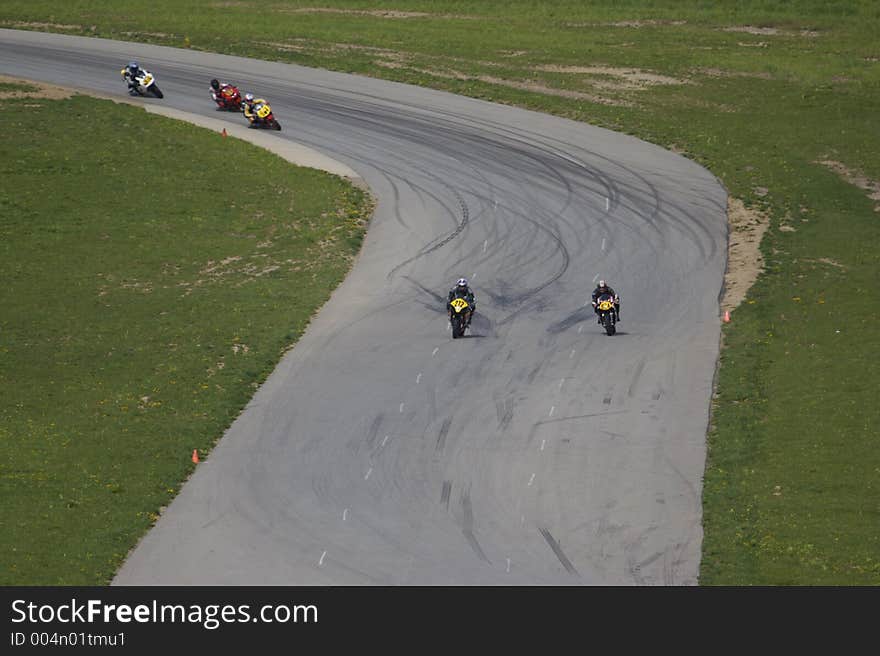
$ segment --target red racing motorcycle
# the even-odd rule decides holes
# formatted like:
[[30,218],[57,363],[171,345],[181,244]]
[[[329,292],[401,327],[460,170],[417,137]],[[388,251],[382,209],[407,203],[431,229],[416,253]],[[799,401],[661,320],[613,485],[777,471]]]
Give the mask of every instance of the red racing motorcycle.
[[212,98],[217,105],[219,110],[224,111],[242,111],[242,97],[237,87],[227,84],[220,85],[215,78],[211,83]]

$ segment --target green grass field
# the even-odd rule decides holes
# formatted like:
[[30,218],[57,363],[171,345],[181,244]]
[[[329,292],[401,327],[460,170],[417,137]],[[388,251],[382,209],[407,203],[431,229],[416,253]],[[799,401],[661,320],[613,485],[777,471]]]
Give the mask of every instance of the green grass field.
[[0,98],[0,307],[0,584],[99,584],[109,581],[125,555],[168,503],[192,468],[193,448],[205,455],[348,270],[361,241],[370,204],[363,193],[338,177],[295,166],[244,142],[104,100],[76,96],[66,100]]
[[880,121],[880,4],[868,0],[775,2],[768,0],[710,3],[683,0],[575,2],[476,1],[342,2],[300,2],[130,0],[123,4],[102,0],[58,2],[9,0],[0,7],[0,25],[142,41],[300,63],[423,85],[548,112],[619,130],[679,151],[708,167],[734,196],[771,215],[771,227],[761,244],[767,270],[723,330],[724,340],[704,484],[704,554],[700,579],[703,584],[880,585],[880,407],[876,402],[880,379],[876,344],[880,343]]

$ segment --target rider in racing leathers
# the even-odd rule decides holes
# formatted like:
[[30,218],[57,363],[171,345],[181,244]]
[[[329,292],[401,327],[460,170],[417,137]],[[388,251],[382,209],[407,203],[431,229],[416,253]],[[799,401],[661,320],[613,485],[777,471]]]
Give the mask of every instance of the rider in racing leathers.
[[[620,320],[620,303],[619,298],[615,291],[609,286],[607,284],[605,280],[600,280],[597,286],[592,293],[592,305],[597,316],[599,313],[597,303],[599,296],[605,294],[611,295],[614,300],[615,318],[618,323]],[[601,323],[601,317],[598,322]]]
[[268,103],[265,99],[259,98],[255,98],[252,93],[247,93],[244,98],[242,105],[243,111],[245,116],[249,121],[252,128],[255,124],[255,121],[260,121],[260,119],[255,115],[262,105],[269,107]]
[[215,101],[215,103],[220,96],[227,103],[232,101],[239,93],[237,87],[227,83],[221,83],[215,78],[210,81],[212,96]]
[[467,301],[470,310],[467,321],[466,326],[469,326],[476,308],[475,297],[468,285],[468,281],[464,278],[460,278],[452,289],[448,292],[447,307],[448,315],[451,322],[452,317],[452,309],[451,302],[456,298],[462,298]]
[[138,90],[138,77],[147,72],[140,68],[136,61],[132,61],[120,71],[124,79],[128,85],[130,95],[139,95]]

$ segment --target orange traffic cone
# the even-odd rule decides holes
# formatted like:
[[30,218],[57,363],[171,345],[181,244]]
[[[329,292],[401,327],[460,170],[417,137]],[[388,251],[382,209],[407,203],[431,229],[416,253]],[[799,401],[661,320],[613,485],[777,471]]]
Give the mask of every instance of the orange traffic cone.
[[222,130],[222,135],[223,137],[227,137],[227,132],[225,128],[225,126]]
[[197,449],[194,449],[192,455],[192,462],[198,464],[199,462],[199,458]]
[[725,311],[724,315],[723,320],[725,323],[729,323],[731,320],[729,311]]

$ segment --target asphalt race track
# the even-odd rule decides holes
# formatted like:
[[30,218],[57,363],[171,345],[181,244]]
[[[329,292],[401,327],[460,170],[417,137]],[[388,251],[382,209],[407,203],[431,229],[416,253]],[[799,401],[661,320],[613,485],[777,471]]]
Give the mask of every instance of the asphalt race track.
[[[719,345],[719,298],[726,261],[726,192],[714,176],[685,158],[633,138],[571,121],[416,87],[288,65],[154,46],[0,29],[0,73],[128,98],[118,70],[132,58],[154,73],[166,99],[142,101],[242,124],[242,116],[216,112],[207,88],[212,76],[265,96],[285,129],[275,137],[305,144],[349,166],[366,181],[379,202],[356,267],[118,573],[115,584],[402,585],[696,585],[701,547],[701,492],[711,388]],[[479,310],[467,338],[453,341],[444,312],[445,293],[460,275],[471,279]],[[586,305],[597,277],[605,277],[622,297],[619,334],[607,337]]]

